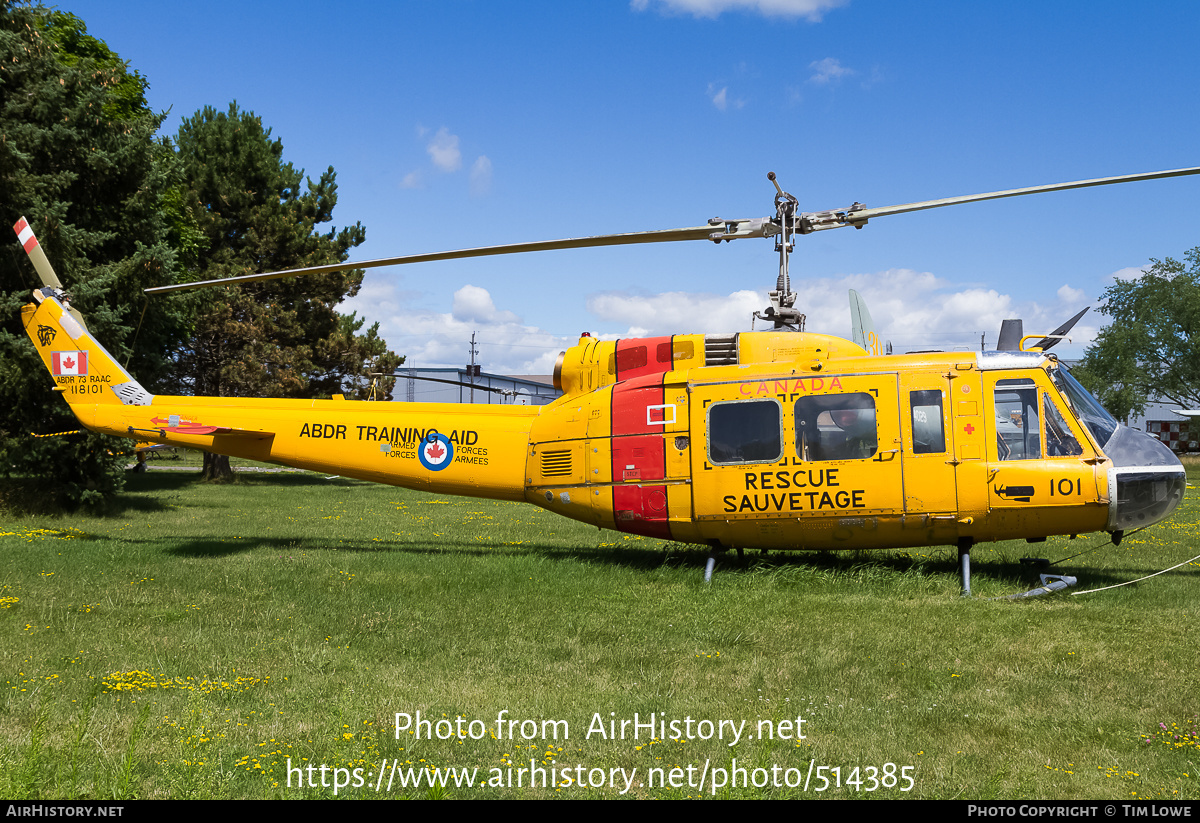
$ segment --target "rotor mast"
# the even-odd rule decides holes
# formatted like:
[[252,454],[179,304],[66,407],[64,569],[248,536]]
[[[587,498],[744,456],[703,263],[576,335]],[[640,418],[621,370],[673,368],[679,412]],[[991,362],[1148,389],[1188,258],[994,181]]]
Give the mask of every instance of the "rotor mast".
[[773,321],[775,330],[786,329],[804,332],[805,315],[794,308],[797,295],[790,287],[789,257],[794,248],[794,236],[796,229],[797,198],[782,189],[772,170],[766,175],[778,191],[775,197],[776,219],[772,222],[779,226],[779,232],[776,236],[775,250],[779,255],[779,272],[775,291],[769,292],[770,306],[761,313],[754,311],[753,318]]

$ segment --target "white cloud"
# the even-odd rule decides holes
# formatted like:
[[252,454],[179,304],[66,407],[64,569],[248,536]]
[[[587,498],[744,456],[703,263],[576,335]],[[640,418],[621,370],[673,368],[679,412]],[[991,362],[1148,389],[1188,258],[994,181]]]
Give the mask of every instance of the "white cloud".
[[[463,159],[459,136],[451,133],[448,128],[443,126],[431,135],[428,128],[418,125],[415,130],[418,138],[425,143],[425,149],[431,161],[430,165],[411,171],[401,180],[400,187],[406,189],[424,188],[428,177],[437,174],[454,174],[462,169]],[[468,176],[469,191],[472,197],[482,197],[490,192],[493,173],[492,161],[485,155],[479,155],[471,165]]]
[[838,81],[845,77],[852,76],[857,73],[852,69],[842,66],[836,58],[830,57],[810,63],[809,67],[813,72],[809,79],[810,82],[822,85]]
[[737,109],[742,109],[745,105],[745,99],[730,97],[727,85],[719,85],[711,82],[708,86],[707,93],[714,107],[721,111],[725,111],[730,108]]
[[1142,267],[1129,267],[1123,268],[1114,272],[1109,276],[1111,281],[1126,281],[1139,279],[1149,270],[1149,265]]
[[[982,334],[988,346],[993,348],[1003,319],[1021,317],[1028,333],[1049,332],[1086,304],[1085,292],[1063,285],[1053,303],[1019,302],[995,290],[972,287],[955,287],[927,272],[897,269],[882,272],[794,282],[799,295],[796,308],[807,316],[806,330],[849,338],[851,333],[847,291],[853,287],[863,296],[881,339],[892,341],[896,351],[939,349],[979,349]],[[628,327],[621,337],[666,335],[676,333],[717,333],[749,330],[751,313],[768,305],[765,292],[741,291],[728,295],[673,293],[646,295],[611,292],[594,295],[588,300],[588,310],[599,319]],[[1078,325],[1071,335],[1077,348],[1093,339],[1097,329]],[[756,322],[757,329],[769,328],[761,321]]]
[[[1086,292],[1065,284],[1046,302],[1022,301],[993,289],[949,283],[928,272],[894,269],[880,272],[795,281],[799,297],[796,308],[807,315],[807,330],[849,338],[851,334],[847,290],[853,288],[864,297],[881,340],[892,342],[896,353],[918,350],[979,350],[982,334],[988,348],[994,348],[1002,320],[1021,317],[1027,334],[1048,333],[1088,303]],[[369,275],[360,294],[342,307],[343,311],[356,310],[370,322],[381,321],[381,333],[395,352],[406,355],[410,366],[459,366],[469,361],[467,346],[474,331],[484,371],[505,374],[549,374],[559,352],[576,343],[575,336],[556,334],[525,322],[516,313],[497,306],[488,289],[466,284],[454,292],[448,312],[412,308],[429,295],[402,292],[396,282]],[[560,316],[554,322],[561,326],[617,329],[604,338],[645,337],[686,333],[726,333],[750,330],[751,314],[767,306],[766,292],[743,290],[727,294],[675,292],[644,294],[610,291],[590,295],[586,306],[592,320]],[[1072,343],[1063,342],[1055,351],[1065,357],[1078,357],[1096,335],[1102,319],[1090,312],[1071,333]],[[758,320],[755,327],[762,331],[770,326]],[[519,295],[509,298],[519,306]]]
[[427,151],[434,165],[440,170],[446,172],[453,172],[461,169],[461,152],[459,148],[459,137],[449,133],[447,127],[442,127],[434,136],[427,146]]
[[886,78],[884,70],[878,66],[873,66],[867,76],[861,82],[861,88],[868,89],[879,83],[883,82]]
[[493,170],[492,163],[487,156],[480,155],[472,165],[470,172],[470,194],[475,197],[480,197],[489,193],[491,189],[492,176]]
[[488,290],[468,284],[462,287],[454,293],[451,316],[457,321],[467,323],[473,322],[486,324],[497,323],[519,323],[521,319],[509,311],[499,312],[496,308]]
[[752,312],[762,309],[768,303],[765,294],[749,290],[743,290],[727,295],[701,294],[681,292],[672,292],[653,295],[640,295],[617,292],[608,292],[592,295],[587,302],[588,311],[601,320],[628,326],[622,337],[652,336],[685,333],[716,333],[742,331],[749,328]]
[[760,14],[767,17],[794,18],[804,18],[811,22],[819,22],[825,12],[847,4],[847,0],[631,0],[631,8],[637,11],[644,11],[652,5],[670,14],[689,14],[694,17],[714,19],[727,11],[743,11]]
[[[928,349],[979,349],[982,334],[988,348],[994,348],[1002,320],[1021,317],[1026,333],[1050,332],[1079,310],[1087,300],[1087,294],[1066,284],[1057,291],[1056,300],[1046,303],[1019,300],[990,288],[955,287],[931,274],[899,269],[867,275],[858,275],[821,281],[822,292],[832,298],[831,313],[846,320],[833,334],[849,334],[848,311],[838,306],[845,304],[845,289],[854,288],[864,297],[881,339],[893,341],[896,351]],[[1071,335],[1074,343],[1070,350],[1077,352],[1094,337],[1096,329],[1078,325]],[[814,329],[810,312],[810,328]]]
[[1082,290],[1073,288],[1065,283],[1056,293],[1060,301],[1064,304],[1081,303],[1086,300],[1086,293]]
[[527,325],[513,312],[497,309],[489,291],[468,284],[455,292],[450,313],[410,308],[427,295],[403,292],[385,278],[368,277],[359,295],[338,308],[343,312],[356,311],[370,322],[380,322],[380,332],[392,350],[407,357],[405,365],[421,367],[460,367],[469,361],[468,347],[472,333],[476,333],[476,347],[479,351],[478,361],[485,372],[502,374],[551,374],[559,352],[574,344],[575,340]]

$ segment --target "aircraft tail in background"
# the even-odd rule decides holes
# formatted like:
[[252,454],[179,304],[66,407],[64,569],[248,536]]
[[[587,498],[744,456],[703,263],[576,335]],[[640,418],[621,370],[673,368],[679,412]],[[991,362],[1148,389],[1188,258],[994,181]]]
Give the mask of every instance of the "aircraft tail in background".
[[856,291],[851,288],[849,296],[852,330],[852,340],[872,355],[880,355],[886,353],[877,335],[872,319],[864,301]]

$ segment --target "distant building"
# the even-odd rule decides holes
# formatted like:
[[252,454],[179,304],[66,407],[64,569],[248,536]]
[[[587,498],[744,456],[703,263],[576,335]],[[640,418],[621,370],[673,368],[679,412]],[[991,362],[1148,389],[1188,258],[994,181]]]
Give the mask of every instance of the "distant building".
[[1174,404],[1149,403],[1142,415],[1134,418],[1131,427],[1146,432],[1165,443],[1174,451],[1184,453],[1200,451],[1200,421],[1178,413],[1182,408]]
[[392,394],[395,401],[403,402],[466,403],[514,405],[547,405],[562,394],[554,387],[550,375],[507,376],[481,372],[472,378],[467,368],[402,368],[396,371],[396,384]]

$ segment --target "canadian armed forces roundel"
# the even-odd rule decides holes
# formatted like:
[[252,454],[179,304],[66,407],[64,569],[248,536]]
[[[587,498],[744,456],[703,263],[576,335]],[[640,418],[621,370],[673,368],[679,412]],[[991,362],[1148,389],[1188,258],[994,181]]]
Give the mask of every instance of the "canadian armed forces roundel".
[[418,453],[421,464],[430,471],[439,471],[449,466],[453,460],[454,448],[448,437],[439,433],[431,432],[425,438]]

